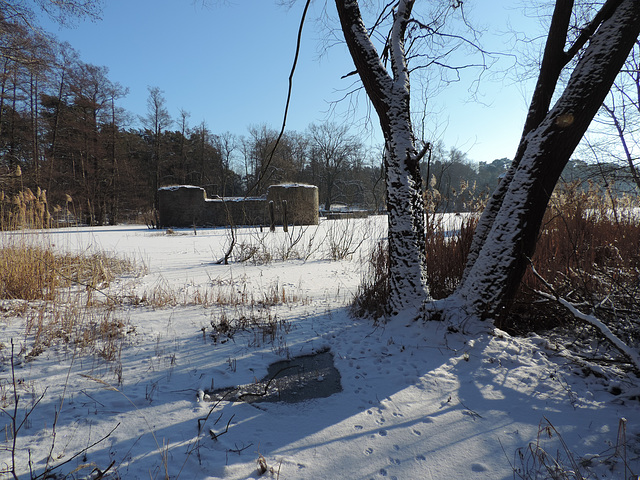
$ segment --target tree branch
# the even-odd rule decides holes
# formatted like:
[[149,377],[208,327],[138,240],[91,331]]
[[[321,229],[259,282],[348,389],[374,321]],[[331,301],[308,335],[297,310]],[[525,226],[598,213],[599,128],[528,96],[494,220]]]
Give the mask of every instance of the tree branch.
[[306,17],[311,1],[312,0],[306,0],[301,19],[299,25],[296,43],[296,48],[293,62],[288,79],[288,88],[282,124],[279,134],[274,144],[267,161],[259,177],[247,193],[247,195],[259,185],[272,161],[275,155],[278,146],[284,134],[289,110],[293,87],[293,79],[296,69],[301,47],[301,43],[302,33]]
[[380,58],[364,24],[359,7],[357,2],[348,0],[335,0],[337,10],[345,39],[353,61],[367,94],[380,118],[381,125],[388,123],[388,100],[386,92],[390,91],[392,81]]
[[601,8],[596,15],[588,25],[582,29],[580,34],[572,46],[566,51],[566,62],[570,61],[584,46],[595,32],[601,23],[608,19],[615,10],[619,4],[621,0],[608,0]]
[[624,342],[611,331],[607,325],[593,315],[585,314],[578,310],[575,305],[557,294],[553,288],[536,270],[531,263],[530,265],[531,271],[539,280],[543,282],[545,286],[553,292],[553,295],[536,290],[534,292],[543,298],[556,301],[570,311],[574,317],[587,323],[593,326],[601,332],[608,341],[614,345],[622,354],[628,358],[638,371],[640,371],[640,356],[637,352]]

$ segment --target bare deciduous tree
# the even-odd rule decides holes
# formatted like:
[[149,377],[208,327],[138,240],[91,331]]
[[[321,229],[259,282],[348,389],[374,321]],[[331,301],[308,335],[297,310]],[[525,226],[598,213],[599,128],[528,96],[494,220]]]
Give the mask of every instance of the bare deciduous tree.
[[603,105],[603,110],[608,118],[608,129],[614,132],[619,148],[614,150],[621,150],[622,156],[618,159],[627,165],[632,178],[639,192],[640,190],[640,175],[636,164],[638,160],[637,153],[640,146],[640,41],[637,41],[619,77],[616,81],[607,100]]
[[166,107],[166,101],[162,91],[157,87],[149,87],[149,96],[147,100],[147,115],[141,118],[142,123],[149,132],[151,136],[152,147],[151,162],[151,171],[152,189],[154,193],[154,208],[158,207],[158,192],[162,151],[162,132],[172,124],[171,117]]
[[36,28],[36,9],[42,11],[52,19],[62,25],[71,24],[78,19],[88,18],[92,20],[99,20],[102,10],[103,0],[0,0],[0,13],[2,14],[3,20],[24,25],[30,28]]
[[361,144],[358,139],[350,135],[346,126],[342,126],[332,123],[325,123],[321,124],[311,124],[308,129],[311,142],[311,165],[317,165],[318,180],[322,183],[324,209],[329,211],[334,200],[336,184],[362,153]]
[[[463,281],[454,296],[464,304],[465,314],[494,319],[508,310],[535,247],[535,240],[550,196],[565,165],[603,102],[640,32],[640,3],[636,0],[609,0],[597,10],[575,39],[570,40],[569,26],[574,7],[573,0],[557,0],[536,86],[519,147],[510,169],[491,199],[480,221]],[[420,308],[429,298],[424,261],[424,214],[419,163],[426,150],[417,146],[411,122],[410,95],[411,48],[419,36],[434,35],[433,27],[412,15],[416,0],[401,0],[387,4],[372,27],[365,27],[358,0],[335,0],[343,33],[358,74],[378,116],[385,140],[389,223],[390,287],[390,313]],[[385,39],[383,52],[377,51],[372,40],[381,19],[392,19],[389,30],[381,34]],[[572,69],[569,80],[553,106],[551,102],[561,74],[568,68]],[[447,12],[462,8],[462,2],[450,0]]]

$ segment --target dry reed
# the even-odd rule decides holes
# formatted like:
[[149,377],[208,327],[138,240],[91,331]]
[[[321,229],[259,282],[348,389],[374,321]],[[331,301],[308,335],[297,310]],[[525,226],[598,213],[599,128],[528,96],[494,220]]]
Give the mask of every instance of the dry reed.
[[[573,183],[560,186],[554,194],[543,223],[532,263],[536,269],[554,288],[555,292],[577,303],[581,302],[616,313],[619,319],[622,308],[632,317],[637,319],[640,311],[640,284],[638,274],[640,270],[640,223],[637,200],[627,196],[598,191],[595,186],[585,190]],[[435,214],[428,215],[428,234],[426,238],[426,262],[430,292],[433,298],[442,298],[452,293],[458,285],[463,272],[476,223],[475,216],[469,216],[455,235],[451,236]],[[540,302],[534,290],[544,290],[545,286],[531,272],[527,272],[509,315],[500,321],[500,327],[517,332],[545,329],[556,326],[565,314],[549,303]],[[355,314],[379,317],[388,295],[388,260],[386,247],[379,245],[370,257],[369,267],[354,300],[353,309]]]

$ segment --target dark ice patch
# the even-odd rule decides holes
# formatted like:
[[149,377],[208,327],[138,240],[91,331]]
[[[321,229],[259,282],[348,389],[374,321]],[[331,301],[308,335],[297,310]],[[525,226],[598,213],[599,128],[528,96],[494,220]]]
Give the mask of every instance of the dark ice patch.
[[263,379],[256,383],[220,389],[207,393],[211,401],[220,401],[220,400],[251,403],[256,402],[278,402],[295,403],[316,398],[323,398],[342,391],[340,374],[334,365],[333,354],[329,351],[325,351],[316,354],[301,356],[286,360],[275,362],[268,367],[268,373]]

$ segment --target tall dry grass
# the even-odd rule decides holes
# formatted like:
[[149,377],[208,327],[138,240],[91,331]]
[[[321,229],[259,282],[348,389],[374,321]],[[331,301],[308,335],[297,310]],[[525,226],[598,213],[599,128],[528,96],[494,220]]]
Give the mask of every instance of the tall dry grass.
[[22,189],[15,194],[10,194],[0,191],[0,230],[4,231],[28,228],[33,229],[50,228],[52,219],[47,199],[46,192],[38,187],[35,192],[28,188]]
[[57,261],[54,253],[50,250],[23,244],[3,246],[0,250],[0,298],[4,299],[41,300],[54,300],[57,291],[60,286],[59,277],[51,266],[56,265]]
[[[629,274],[637,280],[640,266],[640,219],[629,198],[621,197],[619,203],[612,204],[593,187],[588,190],[580,190],[576,184],[570,184],[555,193],[545,216],[532,261],[538,272],[559,290],[567,292],[578,287],[584,294],[601,292],[607,284],[616,283]],[[540,289],[544,287],[541,281],[528,271],[523,284],[531,288]]]
[[[621,195],[600,191],[593,185],[587,191],[576,184],[562,184],[554,193],[544,219],[532,264],[545,281],[552,285],[556,293],[574,302],[596,307],[620,328],[631,331],[640,314],[640,207],[637,197]],[[449,235],[446,226],[433,214],[429,216],[426,246],[427,271],[430,291],[434,299],[442,298],[452,293],[458,285],[463,272],[476,223],[475,216],[468,216],[455,236]],[[549,302],[541,302],[535,290],[545,290],[545,283],[528,270],[509,315],[500,321],[499,327],[519,332],[544,329],[556,326],[566,317],[565,313]],[[353,309],[357,315],[379,316],[388,296],[387,251],[385,246],[378,246],[370,257],[370,263],[354,300]]]
[[426,266],[431,296],[435,299],[441,299],[453,293],[457,287],[462,276],[478,219],[477,215],[466,215],[460,219],[460,226],[458,230],[452,233],[442,222],[432,222],[426,237]]
[[[64,344],[77,348],[85,349],[107,360],[118,360],[128,322],[122,312],[117,312],[114,307],[118,300],[102,291],[124,273],[136,271],[137,267],[133,262],[112,257],[105,254],[83,255],[59,253],[24,236],[4,238],[0,250],[0,300],[8,301],[2,306],[7,317],[20,316],[25,320],[25,331],[22,339],[20,355],[30,358],[37,356],[52,345]],[[102,295],[106,301],[96,301],[97,295]]]
[[105,254],[82,255],[57,253],[50,248],[21,239],[5,242],[0,248],[0,298],[6,299],[57,301],[63,287],[76,286],[95,291],[105,288],[120,275],[136,270],[136,265],[131,261],[111,257]]
[[[567,314],[549,302],[541,302],[536,290],[559,295],[576,304],[580,304],[615,323],[616,329],[633,317],[637,319],[640,315],[640,211],[637,197],[626,195],[615,195],[600,190],[593,185],[587,189],[580,188],[578,184],[565,184],[554,192],[539,235],[536,250],[532,259],[532,265],[544,281],[537,277],[530,268],[526,273],[510,315],[501,326],[518,332],[554,327],[571,320]],[[549,292],[545,282],[553,287],[554,292]]]
[[250,330],[256,335],[267,335],[274,341],[277,332],[286,331],[286,324],[270,313],[270,307],[308,304],[311,300],[300,291],[286,287],[277,281],[264,286],[261,290],[251,290],[245,280],[239,279],[240,287],[234,279],[223,280],[212,279],[207,286],[189,285],[178,287],[161,280],[155,285],[143,290],[137,287],[135,281],[111,284],[124,275],[144,272],[146,267],[102,253],[90,255],[81,255],[57,252],[26,235],[4,236],[0,251],[0,301],[4,300],[3,309],[7,317],[20,316],[26,321],[21,353],[26,359],[36,357],[53,345],[65,345],[82,349],[110,361],[118,361],[128,331],[132,331],[125,309],[131,306],[159,309],[182,306],[216,307],[215,311],[229,318],[228,324],[233,331]]

